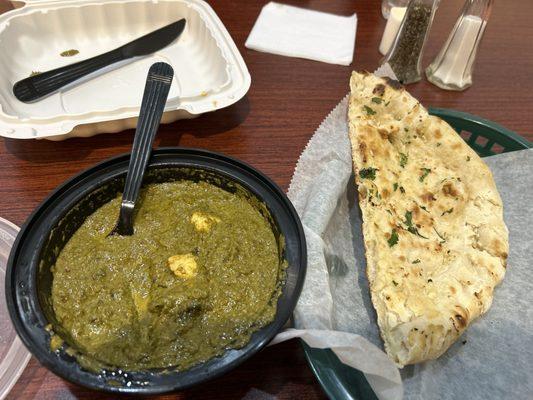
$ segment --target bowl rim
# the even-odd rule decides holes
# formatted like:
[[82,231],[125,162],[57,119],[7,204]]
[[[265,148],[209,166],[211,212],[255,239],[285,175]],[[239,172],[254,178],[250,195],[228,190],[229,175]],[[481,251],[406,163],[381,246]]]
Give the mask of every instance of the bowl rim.
[[[18,289],[13,280],[16,275],[15,268],[26,235],[45,210],[55,202],[61,194],[83,180],[98,172],[114,166],[117,170],[121,164],[129,159],[131,153],[125,153],[112,157],[93,165],[68,179],[53,190],[31,213],[22,226],[13,245],[7,264],[5,286],[6,300],[11,320],[21,340],[31,353],[47,368],[59,376],[73,383],[92,389],[114,393],[145,394],[157,394],[184,389],[221,376],[233,369],[251,357],[268,344],[291,317],[302,290],[307,268],[307,250],[303,227],[295,208],[280,187],[264,174],[249,164],[223,154],[202,149],[179,147],[162,147],[153,151],[149,166],[157,165],[155,157],[175,157],[178,163],[181,156],[206,156],[207,158],[220,160],[253,175],[255,179],[262,180],[278,199],[281,205],[290,216],[297,232],[298,250],[298,273],[294,287],[288,299],[288,307],[280,310],[279,304],[273,321],[255,332],[249,342],[240,349],[226,351],[222,356],[213,358],[181,372],[173,372],[167,375],[176,377],[183,374],[192,373],[193,378],[196,370],[200,370],[214,360],[225,358],[234,351],[241,353],[220,367],[203,373],[196,379],[187,379],[183,383],[178,379],[172,384],[138,387],[113,386],[102,378],[99,384],[81,379],[79,372],[65,370],[65,360],[50,362],[50,350],[46,351],[35,343],[29,332],[27,323],[22,320],[20,308],[16,301]],[[36,293],[33,293],[38,311],[46,320]],[[30,271],[37,269],[36,263],[31,263]],[[254,335],[263,333],[259,339],[254,340]],[[97,377],[102,375],[82,370]],[[91,193],[86,186],[84,195]],[[217,174],[222,171],[213,169]],[[42,250],[40,245],[36,251]],[[245,184],[246,189],[252,189]]]

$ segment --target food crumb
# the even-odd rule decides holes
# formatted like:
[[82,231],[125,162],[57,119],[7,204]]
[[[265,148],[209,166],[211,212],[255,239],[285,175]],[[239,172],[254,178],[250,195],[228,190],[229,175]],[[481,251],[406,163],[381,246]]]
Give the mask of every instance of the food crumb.
[[50,336],[50,348],[52,352],[55,352],[59,350],[63,345],[63,340],[58,336],[54,334]]
[[59,54],[63,57],[71,57],[76,55],[79,54],[79,51],[75,49],[70,49],[62,52]]
[[145,315],[148,309],[148,304],[149,300],[147,296],[143,296],[141,293],[133,292],[132,291],[132,296],[133,302],[137,311],[139,315]]

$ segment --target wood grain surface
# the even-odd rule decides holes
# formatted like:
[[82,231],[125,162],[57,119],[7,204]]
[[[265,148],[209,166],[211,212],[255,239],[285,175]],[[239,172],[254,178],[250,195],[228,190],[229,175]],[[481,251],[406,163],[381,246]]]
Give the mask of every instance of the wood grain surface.
[[[348,93],[348,78],[352,69],[374,71],[381,57],[377,49],[384,25],[379,0],[328,0],[284,1],[302,7],[343,15],[358,14],[358,25],[354,62],[347,67],[256,52],[245,48],[244,43],[265,1],[241,0],[217,0],[210,3],[228,29],[247,63],[252,79],[252,85],[246,97],[229,108],[191,120],[181,121],[162,126],[156,140],[158,146],[178,146],[196,147],[225,153],[243,160],[262,170],[284,189],[288,187],[297,159],[314,131],[329,112]],[[449,92],[441,90],[425,81],[409,86],[409,90],[426,106],[447,107],[476,114],[499,123],[533,141],[533,80],[531,76],[533,69],[533,25],[531,19],[533,4],[531,0],[496,1],[479,53],[472,87],[464,92]],[[0,139],[0,216],[20,225],[47,194],[61,182],[95,163],[129,150],[132,142],[133,130],[120,133],[104,134],[90,138],[69,139],[63,142]],[[299,342],[293,341],[266,349],[226,376],[197,388],[160,397],[164,399],[319,399],[325,397],[306,363]],[[12,399],[111,399],[117,396],[106,396],[68,383],[49,372],[33,358],[8,397]],[[425,56],[425,66],[432,60],[450,31],[462,5],[462,0],[442,0],[434,22]],[[10,5],[4,0],[0,0],[0,13],[10,9]]]

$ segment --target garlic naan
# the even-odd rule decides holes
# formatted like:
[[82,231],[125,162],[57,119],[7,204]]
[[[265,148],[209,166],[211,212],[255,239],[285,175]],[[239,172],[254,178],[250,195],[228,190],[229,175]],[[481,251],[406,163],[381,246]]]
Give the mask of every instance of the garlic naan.
[[377,312],[377,320],[387,353],[400,366],[439,357],[461,334],[473,320],[487,311],[492,301],[494,288],[504,277],[508,248],[508,232],[503,220],[502,203],[489,169],[478,156],[447,123],[436,117],[430,116],[425,108],[396,82],[376,77],[370,73],[354,73],[351,78],[351,93],[349,109],[350,140],[363,220],[363,230],[367,264],[367,274],[373,304]]

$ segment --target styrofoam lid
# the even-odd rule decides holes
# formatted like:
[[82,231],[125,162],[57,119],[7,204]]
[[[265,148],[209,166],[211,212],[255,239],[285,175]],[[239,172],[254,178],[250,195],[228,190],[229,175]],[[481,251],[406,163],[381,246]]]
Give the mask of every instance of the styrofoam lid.
[[31,357],[31,355],[19,339],[11,322],[8,311],[5,296],[5,280],[6,266],[10,251],[19,230],[17,226],[4,219],[0,218],[0,399],[4,399],[7,395],[23,371]]

